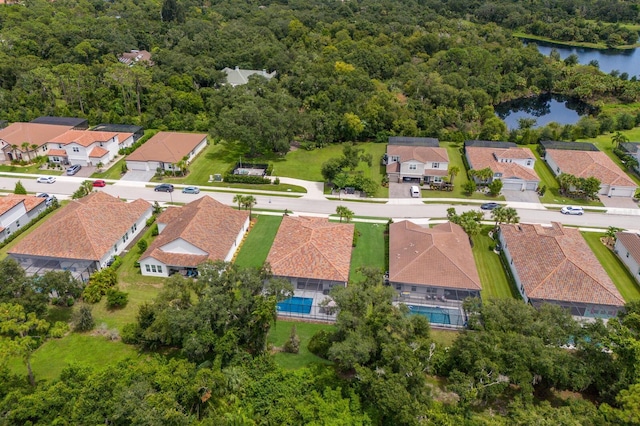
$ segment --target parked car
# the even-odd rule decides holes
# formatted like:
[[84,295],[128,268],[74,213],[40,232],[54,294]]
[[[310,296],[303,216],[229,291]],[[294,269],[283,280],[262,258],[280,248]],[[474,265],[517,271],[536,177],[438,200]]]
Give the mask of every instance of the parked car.
[[74,175],[79,172],[79,171],[82,167],[81,165],[77,164],[71,166],[66,170],[66,174],[70,176]]
[[38,183],[43,183],[52,184],[56,182],[56,178],[52,176],[41,176],[43,177],[38,177],[36,181]]
[[161,185],[157,185],[154,189],[154,191],[159,192],[173,192],[174,188],[175,187],[171,184],[159,184]]
[[182,193],[194,194],[198,194],[200,191],[201,190],[197,187],[193,186],[191,186],[183,188]]
[[485,203],[481,205],[481,209],[484,210],[492,210],[498,207],[500,207],[500,204],[493,202],[488,202],[490,203]]
[[36,195],[36,196],[40,198],[45,198],[45,204],[47,207],[51,205],[56,198],[56,197],[51,195],[47,193],[40,193]]
[[104,187],[106,186],[106,182],[103,180],[95,180],[93,183],[93,187]]
[[561,209],[561,213],[563,214],[576,215],[583,215],[584,211],[582,207],[570,206],[566,206]]
[[421,196],[421,192],[419,187],[415,185],[412,185],[410,188],[410,193],[411,197],[415,198],[419,198]]

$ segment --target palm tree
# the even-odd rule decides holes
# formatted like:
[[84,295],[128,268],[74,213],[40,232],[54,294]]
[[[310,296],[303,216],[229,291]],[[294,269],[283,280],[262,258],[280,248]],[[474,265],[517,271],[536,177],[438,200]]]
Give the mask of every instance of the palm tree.
[[449,167],[448,172],[450,179],[450,183],[452,184],[454,183],[454,179],[460,171],[460,168],[457,166],[453,165]]
[[560,173],[562,174],[558,175],[556,179],[557,179],[561,192],[565,193],[570,191],[571,187],[575,185],[577,180],[575,176],[570,174],[564,173]]
[[617,238],[616,237],[617,233],[622,231],[622,229],[613,226],[609,226],[605,234],[607,241],[608,245],[613,246],[615,243]]
[[344,206],[337,206],[336,211],[336,213],[339,217],[341,223],[342,221],[342,220],[345,215],[345,211],[349,209],[348,208]]
[[628,137],[620,132],[621,131],[616,131],[614,135],[611,137],[612,143],[615,147],[615,148],[619,148],[620,144],[624,143],[629,141]]
[[504,206],[500,206],[490,211],[493,220],[495,220],[495,226],[494,231],[498,230],[500,224],[506,221],[506,210]]
[[506,207],[505,210],[505,223],[519,223],[519,218],[516,208]]
[[26,154],[28,155],[29,147],[30,146],[29,142],[23,142],[21,145],[22,151]]
[[257,203],[257,201],[254,196],[250,195],[243,197],[243,199],[242,203],[245,207],[245,208],[249,210],[250,216],[248,217],[251,217],[253,205],[254,207]]
[[17,155],[18,146],[17,144],[13,144],[11,145],[12,155],[12,160],[16,161],[18,160]]
[[243,202],[244,196],[240,194],[236,194],[233,199],[233,202],[238,204],[238,209],[240,209]]

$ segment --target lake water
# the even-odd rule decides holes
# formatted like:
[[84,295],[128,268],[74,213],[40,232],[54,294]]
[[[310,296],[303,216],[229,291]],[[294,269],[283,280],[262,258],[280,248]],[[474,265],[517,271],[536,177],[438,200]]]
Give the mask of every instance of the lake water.
[[517,129],[519,126],[518,119],[523,118],[532,118],[536,120],[536,125],[533,127],[541,127],[552,122],[563,124],[575,124],[581,116],[592,112],[590,107],[585,103],[561,96],[557,95],[541,95],[536,97],[525,98],[503,103],[495,106],[496,115],[504,121],[509,129]]
[[610,73],[613,70],[617,70],[621,73],[626,72],[631,77],[640,73],[640,48],[620,50],[608,49],[600,49],[580,48],[533,40],[523,39],[524,44],[533,43],[537,45],[539,52],[548,57],[553,49],[557,50],[563,60],[572,54],[577,54],[580,64],[588,65],[590,61],[595,60],[599,62],[599,69],[606,73]]

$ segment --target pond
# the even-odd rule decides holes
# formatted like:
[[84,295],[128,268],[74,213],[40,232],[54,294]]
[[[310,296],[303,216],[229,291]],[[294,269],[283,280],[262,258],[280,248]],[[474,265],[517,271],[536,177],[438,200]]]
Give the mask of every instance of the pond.
[[599,69],[606,73],[610,73],[613,70],[617,70],[621,73],[626,72],[630,77],[638,74],[640,67],[640,48],[619,50],[611,49],[601,49],[581,48],[528,39],[523,39],[524,44],[534,43],[538,46],[538,51],[548,57],[553,49],[557,50],[563,60],[572,54],[577,54],[579,64],[587,65],[593,60],[597,61],[599,65]]
[[581,116],[596,112],[592,107],[580,101],[558,95],[545,94],[535,97],[523,98],[503,103],[495,106],[496,115],[504,121],[509,129],[517,129],[519,126],[518,120],[521,118],[532,118],[536,120],[535,127],[542,127],[549,123],[554,122],[561,124],[574,124],[579,120]]

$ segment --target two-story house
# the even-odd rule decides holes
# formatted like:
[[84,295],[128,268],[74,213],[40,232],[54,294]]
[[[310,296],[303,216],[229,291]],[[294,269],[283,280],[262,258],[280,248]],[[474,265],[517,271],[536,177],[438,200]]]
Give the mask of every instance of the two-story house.
[[487,184],[496,179],[503,181],[503,190],[514,190],[523,191],[528,190],[535,191],[538,187],[540,179],[534,169],[535,156],[530,149],[517,147],[516,143],[493,141],[467,140],[465,144],[465,156],[470,169],[477,170],[489,169],[494,173],[490,179],[482,181],[474,176],[476,183]]
[[47,144],[49,148],[47,154],[51,162],[65,165],[68,164],[79,164],[85,166],[97,165],[98,163],[106,164],[113,160],[117,154],[120,146],[120,138],[127,140],[133,140],[133,134],[125,133],[105,132],[82,130],[70,130],[62,134],[49,140]]
[[0,197],[0,242],[5,239],[35,218],[46,209],[46,198],[38,197],[31,195],[20,195],[10,194],[5,197]]
[[391,182],[436,183],[440,183],[448,174],[449,159],[446,149],[439,147],[438,139],[427,138],[391,137],[389,141],[386,154],[383,158],[389,180]]
[[43,156],[47,155],[47,142],[51,139],[56,137],[70,130],[72,126],[49,124],[16,122],[0,130],[0,161],[32,160],[39,156]]

